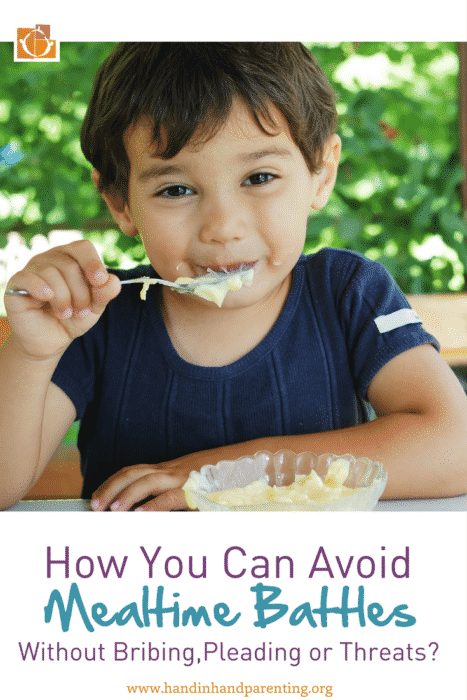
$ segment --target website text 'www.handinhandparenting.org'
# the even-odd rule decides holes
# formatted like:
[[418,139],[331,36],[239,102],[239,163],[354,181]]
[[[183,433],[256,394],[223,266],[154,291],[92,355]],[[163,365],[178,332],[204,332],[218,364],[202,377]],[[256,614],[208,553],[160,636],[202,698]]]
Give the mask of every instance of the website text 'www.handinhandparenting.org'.
[[137,685],[127,685],[128,693],[135,694],[238,694],[246,698],[252,695],[263,694],[298,694],[302,697],[307,697],[311,695],[321,695],[328,698],[333,697],[333,686],[327,685],[294,685],[287,683],[280,685],[248,685],[241,682],[235,685],[226,685],[211,683],[207,685],[195,682],[190,685],[177,685],[164,682],[164,685],[145,685],[141,686]]

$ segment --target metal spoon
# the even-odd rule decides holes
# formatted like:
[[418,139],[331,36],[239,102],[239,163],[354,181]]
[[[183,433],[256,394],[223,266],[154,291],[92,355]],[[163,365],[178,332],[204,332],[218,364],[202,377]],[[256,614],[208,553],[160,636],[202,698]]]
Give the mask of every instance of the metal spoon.
[[[183,285],[156,278],[142,277],[144,278],[137,278],[129,280],[122,280],[121,285],[127,284],[138,283],[143,284],[150,281],[150,284],[161,284],[175,288],[177,291],[185,293],[193,293],[196,285],[192,284],[183,284]],[[15,295],[27,295],[30,293],[23,289],[9,289],[4,293]]]
[[[218,284],[235,275],[246,272],[251,268],[250,266],[242,265],[238,269],[230,272],[217,272],[213,271],[208,268],[208,273],[197,278],[193,278],[193,282],[180,284],[157,278],[143,277],[121,281],[121,285],[137,283],[142,284],[149,282],[149,284],[162,284],[173,288],[182,293],[193,294],[198,286],[206,284]],[[23,289],[9,289],[4,293],[16,295],[27,295],[30,293]]]

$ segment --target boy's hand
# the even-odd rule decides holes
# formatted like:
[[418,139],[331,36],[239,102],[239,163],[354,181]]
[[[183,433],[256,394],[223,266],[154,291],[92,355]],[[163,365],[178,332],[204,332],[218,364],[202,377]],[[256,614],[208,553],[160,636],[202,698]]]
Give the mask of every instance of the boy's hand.
[[[94,492],[91,503],[92,509],[96,511],[104,511],[108,509],[112,511],[128,511],[136,504],[147,501],[135,510],[142,511],[155,511],[188,510],[183,490],[181,488],[186,481],[192,468],[181,464],[181,460],[172,460],[174,461],[158,465],[141,464],[125,467],[110,477]],[[156,497],[148,500],[152,496]]]
[[120,282],[116,276],[108,273],[92,243],[86,239],[66,245],[56,247],[32,258],[23,270],[15,274],[8,283],[8,289],[26,289],[30,296],[5,295],[5,305],[12,332],[12,342],[25,354],[35,359],[49,359],[64,352],[73,339],[84,334],[95,324],[110,300],[117,296],[121,289]]

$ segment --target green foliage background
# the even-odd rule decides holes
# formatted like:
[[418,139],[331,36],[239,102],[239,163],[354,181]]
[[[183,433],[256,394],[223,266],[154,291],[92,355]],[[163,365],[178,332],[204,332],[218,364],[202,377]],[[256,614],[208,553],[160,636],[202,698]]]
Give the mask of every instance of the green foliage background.
[[[306,252],[328,245],[356,250],[381,261],[389,270],[406,293],[459,290],[465,288],[464,267],[467,271],[466,228],[460,206],[459,185],[464,175],[459,163],[458,125],[457,46],[453,43],[371,43],[318,44],[310,47],[337,91],[340,117],[339,130],[343,143],[343,156],[335,191],[327,208],[309,218]],[[136,264],[146,258],[141,243],[118,233],[90,178],[90,167],[80,151],[79,132],[95,72],[114,44],[84,43],[61,43],[61,61],[56,63],[13,63],[13,44],[0,43],[0,146],[16,140],[27,157],[0,176],[0,247],[6,244],[6,232],[19,231],[28,242],[36,233],[46,234],[53,229],[76,228],[103,245],[105,262],[110,266]],[[401,78],[381,87],[363,87],[356,82],[350,87],[338,71],[351,56],[373,57],[383,54],[397,67],[412,62],[411,78]],[[434,235],[440,235],[456,256],[437,255],[424,261],[416,247]]]

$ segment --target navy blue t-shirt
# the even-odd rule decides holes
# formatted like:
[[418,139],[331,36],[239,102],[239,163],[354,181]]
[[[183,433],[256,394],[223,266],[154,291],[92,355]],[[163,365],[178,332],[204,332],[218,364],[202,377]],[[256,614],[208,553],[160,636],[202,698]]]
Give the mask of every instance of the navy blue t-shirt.
[[[120,468],[139,463],[157,464],[196,451],[268,436],[303,434],[339,429],[365,422],[371,418],[371,408],[367,402],[368,383],[389,360],[406,350],[427,342],[439,349],[437,341],[422,328],[420,321],[383,265],[346,250],[324,249],[313,255],[301,257],[294,269],[289,293],[279,318],[265,338],[241,359],[223,367],[208,367],[189,364],[178,355],[172,345],[157,304],[160,287],[151,285],[145,302],[140,299],[140,285],[126,285],[91,330],[71,343],[53,375],[53,381],[72,399],[81,423],[78,441],[84,482],[82,497],[89,498],[94,490]],[[114,271],[121,279],[157,275],[151,267],[139,267],[131,271]]]

